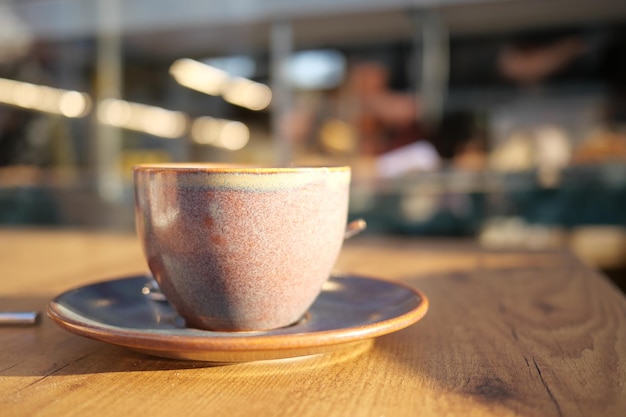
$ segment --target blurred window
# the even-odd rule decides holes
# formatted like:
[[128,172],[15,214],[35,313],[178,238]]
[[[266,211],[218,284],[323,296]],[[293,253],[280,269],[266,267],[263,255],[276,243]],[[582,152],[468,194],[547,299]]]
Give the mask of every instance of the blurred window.
[[343,54],[335,50],[309,50],[294,53],[287,62],[287,73],[292,86],[299,89],[310,90],[332,89],[341,84],[345,73],[346,65],[346,59]]

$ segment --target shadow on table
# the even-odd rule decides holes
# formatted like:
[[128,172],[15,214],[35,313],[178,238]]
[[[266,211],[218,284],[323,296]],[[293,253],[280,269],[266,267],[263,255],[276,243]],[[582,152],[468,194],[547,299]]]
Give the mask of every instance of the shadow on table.
[[[415,278],[411,277],[404,280],[424,291],[430,302],[430,309],[425,318],[410,328],[379,339],[374,347],[385,357],[393,358],[392,366],[407,374],[408,380],[415,380],[449,396],[492,406],[502,406],[522,415],[552,415],[567,415],[570,407],[587,407],[601,403],[612,404],[610,397],[619,398],[619,385],[614,367],[619,360],[614,344],[619,336],[621,317],[625,312],[623,299],[608,280],[598,276],[572,257],[565,255],[559,265],[553,265],[474,270]],[[596,381],[593,390],[584,386],[587,381]],[[597,372],[604,372],[604,378],[598,379]]]

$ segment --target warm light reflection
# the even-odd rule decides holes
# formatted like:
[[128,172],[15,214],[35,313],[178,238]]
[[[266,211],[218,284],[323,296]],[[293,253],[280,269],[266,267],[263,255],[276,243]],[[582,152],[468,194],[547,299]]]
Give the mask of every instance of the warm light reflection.
[[239,150],[246,146],[249,141],[250,135],[249,128],[244,124],[240,122],[213,118],[209,117],[200,117],[193,122],[191,129],[191,138],[196,142],[200,144],[210,145],[223,148],[230,150]]
[[[99,122],[103,124],[137,131],[165,138],[179,138],[185,134],[189,125],[188,117],[185,113],[118,99],[104,99],[98,104],[96,115]],[[78,118],[86,116],[90,112],[92,105],[91,98],[85,93],[76,91],[59,89],[35,84],[0,78],[0,103],[8,104],[26,109],[61,115],[70,118]],[[239,150],[246,146],[250,137],[249,128],[241,122],[205,117],[200,117],[192,123],[191,138],[198,143],[211,145],[230,150]],[[237,79],[236,91],[231,91],[232,100],[254,109],[259,109],[267,105],[271,99],[271,92],[266,86],[244,79]]]
[[39,111],[47,113],[62,115],[69,118],[78,118],[86,116],[89,112],[91,108],[91,98],[85,93],[76,91],[59,89],[41,85],[0,78],[0,102],[30,110]]
[[181,112],[168,110],[158,107],[124,101],[117,99],[105,99],[98,106],[97,116],[100,123],[127,129],[143,132],[156,136],[167,138],[177,138],[183,135],[187,128],[187,116]]
[[262,110],[268,107],[272,99],[272,94],[271,90],[267,85],[260,83],[241,77],[231,77],[227,72],[209,65],[187,58],[176,60],[170,67],[170,73],[178,83],[188,88],[210,95],[217,96],[222,95],[224,99],[229,103],[255,111]]
[[184,58],[176,61],[170,66],[170,73],[178,83],[188,88],[210,95],[219,96],[224,85],[229,81],[229,75],[224,71],[219,69],[188,58]]
[[324,292],[338,292],[344,289],[344,285],[336,280],[329,280],[324,283],[322,288]]
[[330,151],[340,153],[354,152],[358,145],[358,141],[357,134],[353,125],[344,121],[336,119],[331,119],[323,125],[320,131],[320,139],[323,146]]
[[219,134],[221,131],[221,121],[210,117],[200,117],[194,121],[191,127],[191,137],[196,143],[203,144],[212,145],[217,143],[219,139]]
[[243,148],[248,143],[250,135],[248,127],[243,123],[235,121],[230,121],[223,125],[222,130],[221,128],[219,143],[225,148],[231,150],[238,150]]
[[272,93],[269,87],[263,84],[241,78],[237,78],[232,80],[224,89],[223,96],[224,100],[232,104],[247,108],[254,111],[262,110],[269,106],[272,98]]
[[86,100],[84,94],[76,91],[65,91],[61,96],[59,102],[59,107],[61,114],[67,117],[72,118],[76,118],[86,114],[89,112],[91,106],[90,101]]
[[120,127],[128,124],[131,118],[131,108],[129,103],[122,100],[107,99],[102,101],[98,107],[98,120],[102,123]]

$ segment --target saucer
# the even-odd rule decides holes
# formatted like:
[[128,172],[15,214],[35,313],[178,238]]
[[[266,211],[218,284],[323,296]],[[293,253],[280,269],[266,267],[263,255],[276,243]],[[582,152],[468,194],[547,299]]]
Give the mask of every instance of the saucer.
[[141,275],[95,283],[71,290],[56,297],[49,303],[48,314],[59,326],[70,332],[151,355],[170,358],[225,363],[244,362],[305,356],[331,351],[400,330],[420,320],[428,310],[428,300],[419,290],[394,282],[357,276],[333,276],[326,282],[320,295],[304,317],[296,324],[275,330],[251,332],[223,332],[202,330],[185,327],[184,321],[167,302],[150,300],[141,290],[152,277]]

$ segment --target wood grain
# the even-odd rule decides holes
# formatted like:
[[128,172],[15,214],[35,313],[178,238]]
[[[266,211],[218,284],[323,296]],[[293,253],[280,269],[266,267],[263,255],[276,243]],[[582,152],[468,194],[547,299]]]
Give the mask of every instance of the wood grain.
[[[370,346],[310,358],[220,366],[155,358],[69,334],[46,319],[37,327],[0,328],[0,416],[132,415],[298,416],[625,416],[626,412],[626,299],[608,281],[567,253],[490,253],[464,241],[437,242],[361,237],[347,243],[337,265],[337,270],[398,280],[420,287],[429,297],[431,309],[424,320],[402,331],[376,339]],[[49,299],[57,293],[88,282],[145,271],[145,266],[135,237],[78,231],[0,230],[0,309],[44,309]]]

